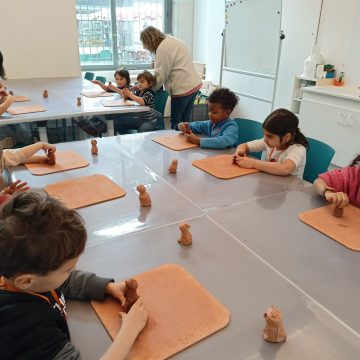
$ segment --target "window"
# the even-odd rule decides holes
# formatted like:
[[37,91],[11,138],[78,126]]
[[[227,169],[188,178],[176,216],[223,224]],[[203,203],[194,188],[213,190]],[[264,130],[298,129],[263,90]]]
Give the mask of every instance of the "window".
[[140,32],[146,27],[150,25],[154,26],[167,33],[171,33],[171,0],[76,0],[76,14],[78,30],[79,42],[80,63],[83,70],[110,69],[125,67],[128,69],[145,68],[149,68],[152,61],[150,53],[143,48],[140,39]]

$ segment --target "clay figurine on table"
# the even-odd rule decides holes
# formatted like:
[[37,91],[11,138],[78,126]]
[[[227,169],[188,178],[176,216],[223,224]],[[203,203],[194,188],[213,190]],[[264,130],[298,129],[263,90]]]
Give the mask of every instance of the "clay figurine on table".
[[81,106],[81,97],[77,97],[77,106]]
[[139,297],[137,293],[138,283],[135,279],[129,279],[125,281],[125,292],[124,290],[125,303],[123,306],[123,311],[127,313],[128,313],[132,306],[138,299]]
[[143,185],[138,185],[137,188],[136,188],[139,193],[139,199],[141,206],[145,207],[150,206],[151,206],[151,200],[150,196],[146,190],[145,186]]
[[192,235],[189,230],[190,229],[190,225],[186,223],[182,223],[184,224],[180,224],[179,228],[181,232],[181,236],[179,240],[178,238],[178,243],[182,245],[187,246],[192,244]]
[[168,169],[169,172],[171,173],[175,173],[177,172],[178,160],[176,159],[174,159],[170,165]]
[[49,91],[45,90],[43,92],[43,98],[48,98],[48,92]]
[[287,336],[284,327],[282,315],[279,309],[274,306],[268,308],[264,316],[266,324],[263,333],[263,337],[266,341],[276,343],[286,341]]
[[342,217],[344,212],[344,208],[343,208],[336,206],[335,206],[333,211],[333,215],[334,217],[338,217],[338,218]]
[[47,152],[47,154],[46,163],[50,165],[55,165],[56,163],[56,159],[55,154],[53,150],[49,149]]
[[91,148],[91,153],[95,155],[99,154],[98,153],[97,141],[94,139],[92,139],[91,142],[92,147]]

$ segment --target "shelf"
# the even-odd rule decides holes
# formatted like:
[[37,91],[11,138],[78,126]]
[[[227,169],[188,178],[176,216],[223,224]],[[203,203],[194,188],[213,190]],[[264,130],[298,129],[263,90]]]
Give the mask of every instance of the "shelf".
[[296,97],[292,99],[295,101],[299,101],[300,103],[302,99],[300,98],[299,98]]

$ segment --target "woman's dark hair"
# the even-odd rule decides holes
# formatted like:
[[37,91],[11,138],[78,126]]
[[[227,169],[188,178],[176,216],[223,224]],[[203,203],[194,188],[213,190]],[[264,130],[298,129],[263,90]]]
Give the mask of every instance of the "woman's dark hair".
[[360,165],[360,154],[355,157],[350,165],[351,166]]
[[119,75],[121,77],[126,78],[127,83],[126,84],[128,87],[130,84],[130,75],[128,70],[127,70],[121,69],[123,70],[119,70],[115,71],[114,76]]
[[6,74],[5,70],[3,66],[3,56],[0,50],[0,77],[5,80],[6,80]]
[[273,134],[278,135],[281,139],[288,133],[290,133],[292,137],[288,145],[289,146],[293,144],[300,144],[304,146],[308,151],[309,147],[309,144],[304,135],[300,131],[299,126],[299,121],[297,116],[289,110],[280,108],[276,110],[269,114],[262,125],[263,129],[268,131]]

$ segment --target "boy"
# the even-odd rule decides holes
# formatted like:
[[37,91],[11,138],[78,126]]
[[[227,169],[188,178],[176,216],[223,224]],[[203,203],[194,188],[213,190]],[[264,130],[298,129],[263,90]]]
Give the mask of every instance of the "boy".
[[[64,295],[74,299],[104,299],[105,294],[112,295],[124,303],[124,283],[115,283],[111,280],[98,277],[93,274],[74,270],[79,257],[84,249],[87,236],[83,221],[76,211],[67,209],[62,203],[51,197],[44,197],[38,194],[29,192],[16,195],[5,205],[0,210],[0,352],[2,360],[29,359],[80,359],[80,354],[71,342],[67,324]],[[147,317],[140,298],[127,314],[121,314],[122,320],[121,330],[101,359],[125,359],[135,339],[146,323]]]
[[[179,130],[183,132],[189,142],[198,145],[202,148],[224,149],[236,146],[238,141],[238,128],[236,122],[228,118],[238,102],[236,95],[233,92],[226,88],[218,88],[208,98],[208,112],[210,120],[206,121],[199,121],[190,123],[182,122],[175,126],[175,130]],[[201,138],[194,134],[199,134],[207,136]]]

